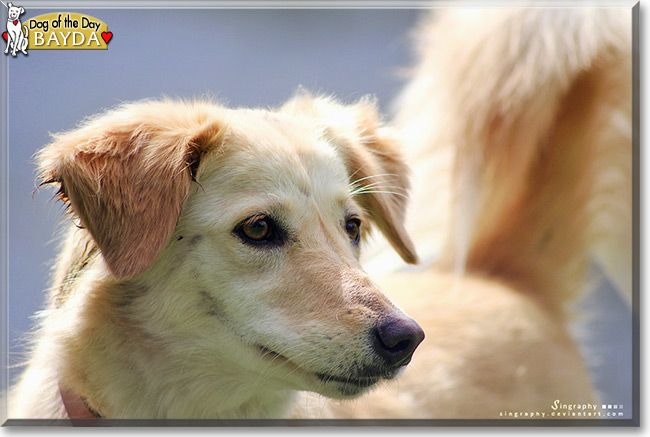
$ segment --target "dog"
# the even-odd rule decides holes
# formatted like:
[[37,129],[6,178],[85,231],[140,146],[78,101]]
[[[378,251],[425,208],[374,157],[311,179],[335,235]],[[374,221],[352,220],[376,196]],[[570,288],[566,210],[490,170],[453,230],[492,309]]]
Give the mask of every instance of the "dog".
[[12,5],[12,3],[7,3],[8,13],[8,18],[6,27],[7,33],[7,44],[4,53],[7,55],[11,47],[11,54],[14,58],[17,54],[17,51],[20,51],[27,56],[28,36],[29,31],[27,26],[23,26],[19,18],[25,11],[24,8]]
[[[613,10],[565,9],[502,9],[436,12],[418,28],[418,61],[399,101],[393,127],[378,122],[375,109],[366,100],[349,106],[301,93],[276,111],[232,110],[203,103],[149,102],[125,106],[58,137],[37,156],[43,182],[56,185],[74,220],[56,266],[50,298],[27,368],[9,397],[11,418],[230,418],[447,419],[559,418],[567,405],[595,405],[597,399],[578,347],[568,331],[569,305],[587,286],[587,269],[596,259],[624,291],[631,282],[631,52],[629,16]],[[359,247],[372,223],[402,260],[392,259],[378,240],[373,280],[359,268]],[[416,263],[422,254],[421,266],[397,272],[405,263]],[[407,164],[411,162],[413,182],[409,186]],[[406,194],[410,186],[411,206],[406,210]]]
[[[38,155],[43,183],[54,184],[77,222],[70,229],[55,271],[49,309],[43,314],[43,328],[31,361],[12,396],[11,418],[260,418],[281,416],[288,408],[294,390],[314,390],[329,397],[354,397],[382,380],[394,378],[410,360],[424,334],[419,325],[385,297],[359,265],[359,245],[372,225],[382,231],[408,263],[418,259],[403,224],[407,172],[390,132],[379,124],[373,102],[367,99],[348,107],[326,98],[301,95],[279,111],[233,110],[206,102],[148,101],[125,106],[91,120],[76,130],[58,135]],[[375,188],[391,186],[393,193]]]

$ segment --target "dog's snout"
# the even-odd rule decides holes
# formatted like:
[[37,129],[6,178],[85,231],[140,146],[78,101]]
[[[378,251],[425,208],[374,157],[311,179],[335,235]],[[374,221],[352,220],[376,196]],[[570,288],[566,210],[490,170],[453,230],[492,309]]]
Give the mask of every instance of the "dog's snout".
[[405,365],[409,363],[414,351],[423,340],[425,336],[424,332],[420,326],[413,320],[409,318],[390,318],[374,330],[373,335],[373,345],[375,352],[387,362],[391,367],[397,367]]

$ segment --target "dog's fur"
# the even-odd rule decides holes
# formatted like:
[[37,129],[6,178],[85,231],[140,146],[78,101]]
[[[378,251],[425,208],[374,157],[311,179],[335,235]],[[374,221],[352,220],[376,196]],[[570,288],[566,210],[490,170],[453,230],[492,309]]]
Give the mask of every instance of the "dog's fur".
[[[549,418],[556,400],[565,404],[593,402],[595,396],[580,354],[566,327],[571,318],[568,306],[588,285],[589,264],[598,262],[626,297],[631,297],[632,257],[632,112],[631,10],[581,9],[449,10],[435,13],[418,28],[418,62],[412,70],[413,77],[397,103],[397,123],[414,171],[413,190],[407,226],[425,263],[423,271],[376,277],[382,288],[422,325],[428,336],[401,378],[352,402],[308,403],[335,417],[507,418],[516,413],[543,413]],[[387,271],[384,262],[377,269]]]
[[[399,105],[397,123],[415,168],[414,201],[407,222],[424,253],[435,245],[441,251],[440,262],[427,261],[421,271],[391,274],[377,279],[385,292],[424,327],[427,337],[402,376],[352,401],[332,401],[294,392],[303,389],[337,399],[362,392],[358,385],[337,381],[360,373],[373,359],[365,332],[388,315],[404,316],[359,267],[357,250],[343,230],[346,216],[359,215],[363,231],[373,222],[407,263],[417,260],[404,226],[406,173],[393,132],[381,126],[367,101],[347,107],[326,99],[300,95],[277,111],[231,110],[202,103],[152,102],[127,106],[58,137],[38,155],[44,181],[57,183],[81,228],[71,228],[56,268],[50,301],[30,363],[10,398],[10,417],[65,417],[58,384],[74,391],[105,417],[208,417],[497,418],[510,411],[550,412],[554,401],[583,404],[594,400],[587,370],[567,330],[566,304],[581,293],[589,263],[595,253],[624,290],[629,288],[631,201],[630,18],[613,10],[515,10],[438,13],[420,29],[420,61]],[[279,217],[291,232],[294,243],[270,253],[248,248],[233,231],[243,219],[261,213]],[[336,376],[329,383],[315,373]]]
[[17,51],[20,51],[27,56],[28,36],[29,31],[27,26],[23,26],[19,18],[25,11],[23,7],[15,6],[11,3],[7,3],[8,13],[8,17],[6,26],[7,36],[6,47],[4,53],[7,54],[11,48],[11,54],[14,58],[17,54]]

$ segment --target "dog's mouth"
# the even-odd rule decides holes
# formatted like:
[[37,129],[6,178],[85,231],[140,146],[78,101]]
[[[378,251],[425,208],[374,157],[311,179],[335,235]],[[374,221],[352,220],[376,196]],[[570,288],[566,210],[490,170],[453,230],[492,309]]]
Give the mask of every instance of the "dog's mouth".
[[345,377],[337,375],[321,373],[316,373],[316,375],[322,384],[329,386],[334,386],[337,392],[345,398],[357,396],[369,388],[374,386],[384,379],[391,379],[396,376],[398,371],[387,373],[383,372],[370,375],[365,373],[361,375],[356,375],[352,374]]
[[363,377],[356,377],[352,376],[348,377],[333,376],[328,374],[316,373],[316,375],[322,382],[327,383],[335,382],[340,384],[353,386],[361,388],[361,389],[370,387],[380,381],[383,378],[379,376]]
[[401,369],[384,371],[378,368],[370,367],[363,368],[354,374],[345,375],[345,376],[321,372],[311,372],[302,368],[283,355],[262,345],[256,345],[263,359],[277,364],[290,366],[291,371],[299,370],[305,373],[316,377],[319,382],[324,385],[335,385],[338,391],[345,396],[354,396],[371,387],[384,379],[392,379],[399,373]]
[[263,359],[274,361],[285,362],[291,361],[283,355],[276,352],[264,346],[260,345],[255,345],[260,352]]

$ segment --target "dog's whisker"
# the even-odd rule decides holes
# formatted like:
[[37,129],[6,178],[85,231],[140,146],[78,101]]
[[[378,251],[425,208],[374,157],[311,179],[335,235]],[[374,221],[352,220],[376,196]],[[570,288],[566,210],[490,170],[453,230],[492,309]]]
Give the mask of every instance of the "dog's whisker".
[[394,192],[394,191],[374,190],[363,190],[361,191],[355,192],[354,195],[359,194],[390,194],[399,196],[404,198],[408,198],[408,196],[402,193]]
[[399,192],[406,196],[407,190],[400,187],[390,185],[371,184],[364,186],[360,187],[349,193],[352,195],[371,192],[374,190],[382,190],[386,191]]
[[402,189],[405,189],[397,185],[391,184],[399,179],[395,178],[380,178],[382,179],[375,180],[369,183],[365,184],[360,184],[361,181],[357,182],[353,184],[348,184],[348,187],[353,190],[364,187],[380,185],[384,185]]
[[363,181],[366,180],[374,178],[388,177],[392,177],[392,179],[387,179],[390,180],[395,180],[399,179],[398,175],[390,173],[385,173],[383,174],[377,174],[364,177],[353,181],[348,184],[348,186],[354,186]]
[[353,177],[363,169],[363,166],[360,166],[359,168],[349,175],[349,178],[352,178]]
[[397,187],[393,185],[388,185],[384,183],[389,182],[390,181],[378,181],[365,185],[363,185],[358,187],[354,187],[353,193],[359,190],[368,188],[372,187],[376,187],[390,189],[394,188],[398,189],[401,187]]

